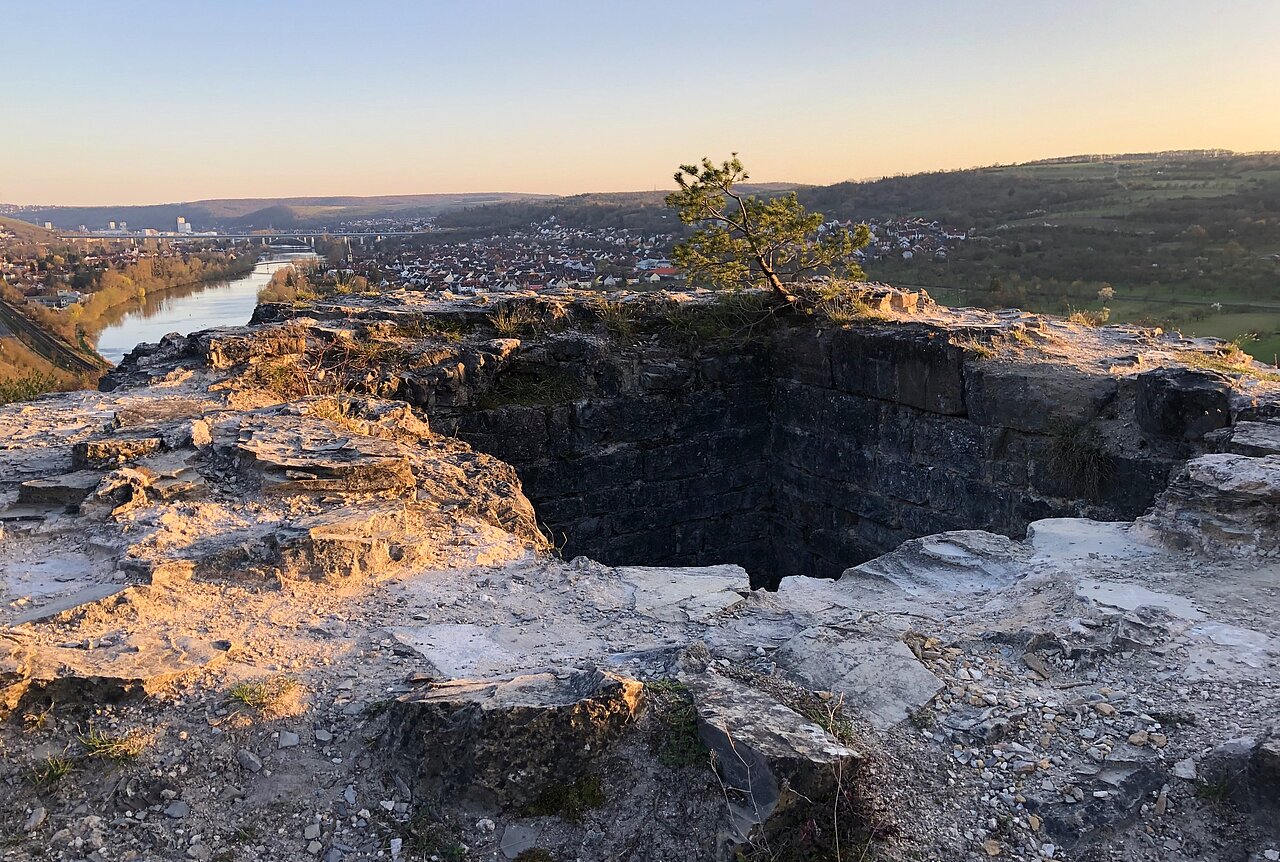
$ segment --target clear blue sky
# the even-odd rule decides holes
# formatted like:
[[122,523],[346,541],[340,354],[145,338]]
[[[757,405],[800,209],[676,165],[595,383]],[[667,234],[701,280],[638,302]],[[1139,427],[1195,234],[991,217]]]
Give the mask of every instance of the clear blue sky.
[[6,128],[0,134],[0,201],[23,203],[141,203],[219,197],[510,190],[563,193],[664,187],[678,162],[738,150],[755,178],[815,182],[1079,153],[1217,146],[1243,150],[1280,148],[1280,0],[968,0],[925,0],[744,2],[560,0],[308,0],[218,0],[211,2],[0,0],[0,80]]

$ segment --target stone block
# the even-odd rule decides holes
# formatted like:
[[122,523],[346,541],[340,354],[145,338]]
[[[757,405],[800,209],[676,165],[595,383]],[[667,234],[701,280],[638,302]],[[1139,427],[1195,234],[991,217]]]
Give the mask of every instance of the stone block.
[[1212,372],[1181,368],[1159,368],[1138,375],[1135,405],[1135,418],[1140,428],[1152,434],[1198,441],[1206,433],[1230,424],[1230,381],[1222,375]]

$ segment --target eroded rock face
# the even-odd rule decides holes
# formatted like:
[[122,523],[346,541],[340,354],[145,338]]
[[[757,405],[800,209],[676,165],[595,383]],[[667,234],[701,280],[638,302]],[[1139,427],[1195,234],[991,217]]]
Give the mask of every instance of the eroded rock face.
[[1258,553],[1275,554],[1280,548],[1280,455],[1267,454],[1261,457],[1223,453],[1202,456],[1189,462],[1154,509],[1140,520],[1140,527],[1171,546],[1200,552],[1253,555]]
[[520,810],[546,795],[578,783],[588,776],[592,765],[624,731],[640,705],[642,684],[599,670],[519,676],[506,680],[452,680],[432,687],[429,691],[400,698],[391,705],[389,736],[381,754],[425,803],[462,800]]

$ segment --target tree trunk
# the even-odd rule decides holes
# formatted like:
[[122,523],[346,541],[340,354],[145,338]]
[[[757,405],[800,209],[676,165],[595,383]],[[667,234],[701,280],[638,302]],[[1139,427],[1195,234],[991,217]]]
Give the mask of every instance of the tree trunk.
[[768,283],[777,298],[783,303],[789,304],[796,302],[796,296],[787,291],[780,279],[770,266],[761,258],[757,256],[757,260]]

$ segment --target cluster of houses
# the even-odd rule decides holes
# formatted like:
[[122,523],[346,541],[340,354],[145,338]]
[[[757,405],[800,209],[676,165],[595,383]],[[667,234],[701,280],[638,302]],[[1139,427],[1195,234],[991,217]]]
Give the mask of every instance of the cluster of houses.
[[445,290],[464,294],[480,290],[513,291],[581,287],[613,288],[628,285],[654,285],[682,280],[684,276],[667,257],[675,238],[669,234],[649,234],[618,228],[583,229],[561,226],[553,218],[525,229],[469,241],[415,246],[388,252],[376,252],[372,259],[356,261],[355,270],[380,273],[383,284],[421,290]]
[[173,249],[151,250],[133,245],[115,243],[81,251],[64,250],[57,253],[45,251],[37,256],[26,254],[13,254],[6,250],[0,236],[0,278],[26,295],[29,301],[51,308],[63,309],[82,301],[85,295],[80,288],[88,286],[98,271],[109,269],[121,269],[142,259],[160,257],[181,253]]
[[875,261],[896,257],[905,261],[922,260],[946,261],[951,249],[970,238],[969,232],[960,230],[916,216],[867,221],[871,234],[871,244],[855,254],[860,260]]

